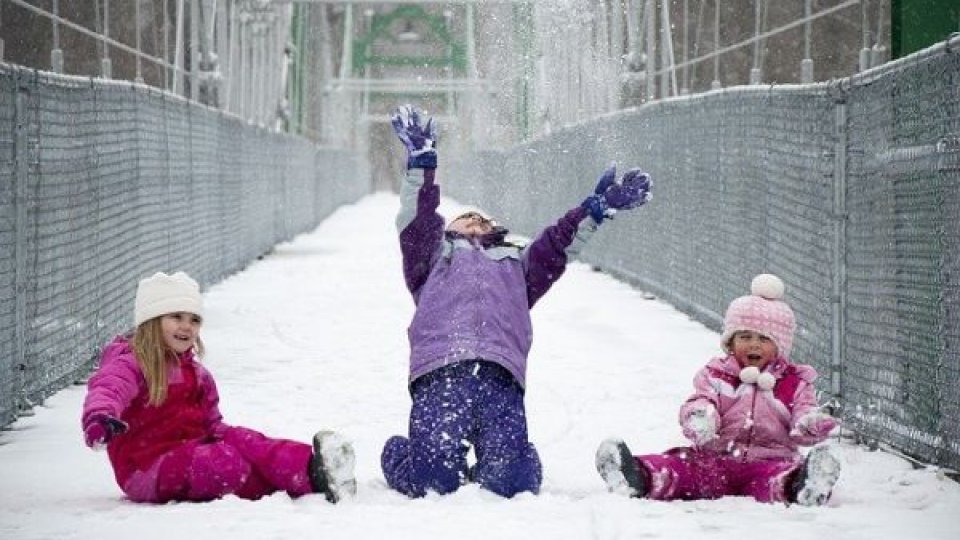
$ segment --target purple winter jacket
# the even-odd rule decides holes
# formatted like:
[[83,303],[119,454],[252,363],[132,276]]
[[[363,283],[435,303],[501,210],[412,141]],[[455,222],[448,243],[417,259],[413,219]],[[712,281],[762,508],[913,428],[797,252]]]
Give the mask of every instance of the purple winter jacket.
[[756,385],[742,383],[739,377],[741,368],[734,355],[712,358],[694,377],[695,391],[680,408],[679,421],[686,431],[686,423],[692,411],[696,408],[713,405],[717,413],[717,437],[700,447],[707,451],[738,456],[746,460],[795,457],[799,455],[798,446],[811,446],[828,438],[828,433],[812,435],[797,429],[798,421],[804,416],[818,409],[813,381],[818,377],[816,371],[811,366],[794,364],[783,358],[774,359],[762,370],[775,376],[776,383],[771,390],[759,390]]
[[436,211],[439,204],[439,188],[433,181],[434,170],[410,169],[401,185],[401,208],[397,220],[406,284],[416,303],[416,311],[407,332],[411,348],[409,383],[432,370],[463,360],[481,359],[497,363],[505,368],[524,386],[527,358],[532,342],[532,331],[529,310],[564,272],[568,259],[596,229],[596,224],[580,206],[570,210],[555,224],[544,229],[533,242],[524,248],[500,243],[492,238],[470,238],[444,230],[444,220]]

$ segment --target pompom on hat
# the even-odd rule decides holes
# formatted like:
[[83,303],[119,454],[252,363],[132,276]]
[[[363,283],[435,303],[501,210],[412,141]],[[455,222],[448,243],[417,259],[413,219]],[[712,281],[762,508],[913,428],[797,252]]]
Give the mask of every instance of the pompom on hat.
[[776,379],[770,372],[761,372],[757,366],[747,366],[742,369],[739,374],[739,377],[742,382],[748,384],[756,384],[761,390],[768,391],[773,389],[776,384]]
[[790,358],[795,330],[795,319],[793,311],[783,299],[785,287],[783,282],[777,276],[770,274],[760,274],[753,279],[751,285],[751,294],[737,298],[731,302],[725,314],[721,345],[725,350],[729,350],[730,340],[737,331],[752,331],[769,337],[777,345],[779,357]]
[[162,272],[158,272],[153,275],[140,281],[138,285],[135,302],[135,326],[156,317],[171,313],[182,312],[191,313],[203,317],[203,305],[198,283],[183,272],[177,272],[171,275]]

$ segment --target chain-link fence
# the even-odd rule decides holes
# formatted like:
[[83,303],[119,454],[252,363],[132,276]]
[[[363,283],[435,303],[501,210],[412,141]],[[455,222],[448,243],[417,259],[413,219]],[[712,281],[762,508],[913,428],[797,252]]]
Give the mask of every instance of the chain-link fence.
[[137,280],[156,271],[186,270],[205,287],[238,270],[279,242],[314,227],[338,206],[356,200],[369,190],[363,163],[347,150],[317,147],[306,140],[260,129],[229,115],[144,86],[51,75],[0,64],[0,356],[0,425],[5,425],[50,394],[86,374],[104,341],[132,327],[131,310]]
[[815,366],[821,374],[819,385],[825,401],[834,397],[848,428],[925,461],[960,470],[960,215],[960,37],[858,77],[823,84],[783,87],[744,87],[658,102],[567,129],[506,152],[478,153],[440,171],[445,194],[489,210],[517,232],[530,235],[582,200],[609,161],[645,167],[655,179],[653,203],[607,223],[581,257],[586,261],[649,290],[717,330],[729,301],[747,292],[751,277],[760,272],[775,272],[787,282],[787,298],[799,317],[794,359]]

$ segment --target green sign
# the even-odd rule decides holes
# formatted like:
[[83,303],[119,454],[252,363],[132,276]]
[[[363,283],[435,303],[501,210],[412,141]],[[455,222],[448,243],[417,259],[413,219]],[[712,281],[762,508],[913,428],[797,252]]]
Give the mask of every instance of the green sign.
[[960,32],[960,0],[891,0],[891,50],[893,58],[899,58],[930,46],[938,42],[946,40],[952,33]]

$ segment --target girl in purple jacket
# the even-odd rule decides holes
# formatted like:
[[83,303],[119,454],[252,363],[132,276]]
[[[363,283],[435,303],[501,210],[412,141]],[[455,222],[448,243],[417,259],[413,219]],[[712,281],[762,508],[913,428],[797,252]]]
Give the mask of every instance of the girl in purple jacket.
[[[423,125],[416,110],[405,105],[393,117],[393,127],[408,151],[407,174],[401,188],[401,209],[397,220],[406,284],[417,307],[407,333],[411,345],[409,387],[413,400],[407,437],[393,436],[384,445],[380,464],[390,487],[415,498],[431,491],[445,495],[469,480],[506,498],[525,491],[537,493],[541,482],[541,465],[535,448],[528,440],[524,403],[526,363],[532,339],[529,310],[563,273],[570,255],[613,210],[634,208],[649,200],[649,177],[637,169],[626,172],[621,183],[615,182],[615,169],[611,168],[602,175],[594,194],[541,232],[531,244],[523,248],[505,241],[506,230],[475,211],[456,217],[445,230],[443,218],[438,214],[439,188],[434,181],[437,157],[434,147],[435,127],[431,118]],[[477,461],[474,467],[468,467],[467,454],[472,446]]]
[[95,450],[106,446],[117,483],[130,500],[137,502],[206,501],[232,494],[245,499],[257,499],[282,489],[292,496],[322,492],[331,503],[356,492],[352,446],[330,430],[316,433],[312,445],[294,441],[269,438],[253,430],[225,424],[218,409],[218,391],[211,375],[196,359],[203,349],[198,333],[202,319],[202,300],[197,283],[182,271],[169,275],[160,272],[139,282],[135,303],[135,330],[132,335],[118,337],[104,349],[99,367],[90,379],[82,414],[82,425],[86,444]]
[[837,425],[838,421],[818,408],[813,384],[817,374],[812,367],[791,363],[790,356],[795,327],[794,313],[782,299],[785,285],[775,275],[761,274],[752,280],[751,295],[734,299],[726,312],[721,343],[727,354],[710,360],[694,377],[695,392],[682,406],[678,417],[684,433],[694,446],[671,449],[661,454],[633,456],[623,440],[608,439],[597,448],[596,467],[610,490],[658,500],[712,499],[728,495],[751,496],[759,502],[786,502],[810,506],[825,504],[839,476],[840,464],[825,445],[813,448],[804,459],[797,448],[823,442]]

